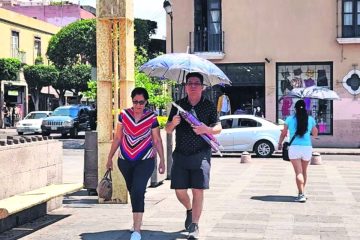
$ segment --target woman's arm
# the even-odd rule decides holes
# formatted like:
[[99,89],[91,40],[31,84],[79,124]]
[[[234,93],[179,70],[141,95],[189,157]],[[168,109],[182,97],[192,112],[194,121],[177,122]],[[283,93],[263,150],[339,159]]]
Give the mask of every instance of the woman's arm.
[[152,129],[152,137],[153,143],[156,149],[160,159],[159,168],[159,173],[163,174],[165,170],[165,163],[163,146],[162,139],[160,133],[160,128],[158,127]]
[[107,169],[113,169],[113,157],[119,146],[123,135],[122,129],[123,127],[121,123],[118,123],[116,128],[114,138],[111,145],[110,151],[108,155],[108,158],[106,166]]
[[315,138],[318,137],[318,130],[315,125],[312,129],[312,133],[311,131],[313,137]]
[[278,149],[280,150],[282,149],[282,145],[284,140],[287,135],[288,130],[288,126],[285,124],[284,123],[284,127],[282,131],[281,132],[279,139],[278,145]]

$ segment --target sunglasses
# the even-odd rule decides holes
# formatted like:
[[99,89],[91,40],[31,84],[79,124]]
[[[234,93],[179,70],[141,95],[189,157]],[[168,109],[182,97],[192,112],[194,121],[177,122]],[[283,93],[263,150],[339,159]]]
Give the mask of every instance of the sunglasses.
[[187,86],[198,87],[203,85],[200,83],[190,83],[192,82],[184,84]]
[[136,100],[134,100],[132,101],[134,105],[140,104],[138,105],[144,105],[146,102],[146,100],[142,100],[138,101]]

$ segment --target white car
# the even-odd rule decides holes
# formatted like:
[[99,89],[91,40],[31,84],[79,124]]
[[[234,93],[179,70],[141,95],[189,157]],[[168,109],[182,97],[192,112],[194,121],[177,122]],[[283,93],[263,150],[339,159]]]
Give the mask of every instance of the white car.
[[243,152],[241,151],[255,152],[258,157],[270,157],[275,150],[283,127],[275,124],[265,119],[251,115],[228,115],[219,117],[223,128],[220,134],[215,136],[223,147],[222,152]]
[[18,135],[22,135],[25,133],[37,133],[41,134],[42,131],[41,126],[43,119],[49,116],[51,116],[52,112],[53,111],[33,111],[28,114],[24,119],[20,121],[16,124],[16,128]]

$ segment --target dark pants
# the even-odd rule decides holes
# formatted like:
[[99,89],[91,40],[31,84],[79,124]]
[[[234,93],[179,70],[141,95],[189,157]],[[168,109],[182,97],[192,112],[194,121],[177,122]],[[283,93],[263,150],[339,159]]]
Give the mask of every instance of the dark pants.
[[124,178],[130,195],[132,207],[132,212],[144,212],[144,202],[146,187],[147,183],[151,176],[154,170],[155,166],[155,162],[153,158],[149,159],[142,160],[136,161],[130,161],[118,158],[118,166]]

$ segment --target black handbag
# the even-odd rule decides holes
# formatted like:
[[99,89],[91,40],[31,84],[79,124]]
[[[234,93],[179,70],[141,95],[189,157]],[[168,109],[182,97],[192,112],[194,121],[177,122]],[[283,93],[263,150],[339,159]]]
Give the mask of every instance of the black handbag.
[[282,153],[282,157],[284,161],[290,161],[288,153],[289,147],[292,143],[294,140],[296,136],[296,133],[292,138],[290,142],[284,142],[283,144]]

